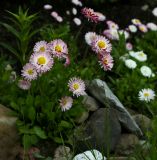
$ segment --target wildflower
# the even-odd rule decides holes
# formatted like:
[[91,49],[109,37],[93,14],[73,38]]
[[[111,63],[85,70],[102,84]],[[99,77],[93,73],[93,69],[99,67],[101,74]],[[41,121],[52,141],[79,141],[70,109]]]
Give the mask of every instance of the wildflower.
[[52,67],[53,65],[53,59],[50,54],[46,52],[43,53],[39,52],[41,53],[36,53],[32,54],[30,58],[30,62],[35,68],[38,73],[41,73],[49,71]]
[[97,36],[95,32],[87,32],[85,35],[85,40],[88,45],[91,45],[94,40],[95,40]]
[[149,23],[147,23],[147,28],[153,31],[157,31],[157,25],[151,22]]
[[66,12],[67,15],[70,15],[70,11],[68,9]]
[[99,62],[101,66],[101,69],[102,67],[105,71],[110,70],[112,69],[113,65],[113,59],[111,55],[110,54],[106,54],[102,56],[104,57],[101,58],[101,62],[100,60]]
[[133,47],[131,43],[129,42],[127,43],[126,44],[126,49],[130,51],[131,49],[132,51]]
[[69,64],[70,66],[70,59],[68,55],[65,57],[66,62],[65,60],[64,66],[67,67]]
[[129,51],[129,55],[135,58],[136,54],[136,52],[134,51]]
[[60,106],[62,111],[64,111],[68,110],[72,107],[73,101],[74,100],[70,97],[67,96],[63,97],[59,100],[60,102]]
[[143,89],[139,92],[138,97],[139,95],[139,100],[148,102],[155,99],[155,93],[152,89],[148,88],[149,89]]
[[64,58],[64,56],[68,54],[68,49],[66,43],[60,39],[57,39],[52,41],[48,44],[50,53],[55,57],[60,58],[58,59]]
[[14,82],[16,80],[17,76],[16,72],[15,71],[11,71],[11,73],[9,79],[10,82]]
[[147,59],[147,55],[142,51],[137,51],[139,52],[135,52],[135,54],[134,58],[142,62],[146,61]]
[[24,67],[23,65],[23,70],[20,72],[22,72],[22,76],[25,77],[23,78],[30,81],[36,79],[37,77],[37,73],[33,65],[29,63],[27,63]]
[[82,6],[82,2],[78,0],[71,0],[72,3],[76,5],[81,7]]
[[45,4],[44,7],[45,10],[49,10],[52,9],[52,5],[48,4]]
[[84,81],[79,78],[74,77],[70,79],[68,83],[69,91],[73,92],[73,95],[76,95],[77,97],[83,95],[85,95],[85,85]]
[[12,66],[9,64],[7,64],[5,68],[6,71],[11,71],[12,70]]
[[24,80],[22,79],[18,81],[18,87],[24,90],[28,90],[31,86],[31,82],[26,80]]
[[103,33],[106,37],[112,40],[118,40],[119,39],[118,30],[116,29],[106,29],[108,30],[104,30]]
[[93,40],[92,45],[93,52],[94,51],[97,53],[101,53],[102,54],[106,53],[110,53],[112,49],[112,47],[108,39],[107,39],[103,36],[98,36]]
[[104,21],[106,18],[103,14],[99,12],[95,12],[95,13],[98,17],[98,21]]
[[98,16],[94,11],[94,10],[90,8],[86,8],[86,7],[81,10],[82,13],[87,19],[92,21],[93,22],[97,23],[99,21],[99,17]]
[[74,22],[77,26],[81,25],[81,20],[78,18],[74,18],[73,20]]
[[129,33],[127,31],[123,30],[120,30],[118,31],[120,35],[124,34],[125,39],[128,39],[129,37]]
[[38,52],[46,52],[47,50],[47,42],[45,41],[40,41],[36,43],[33,49],[33,50],[35,53]]
[[128,60],[125,60],[125,65],[130,69],[135,69],[137,65],[136,62],[130,59],[126,59]]
[[119,28],[118,24],[114,23],[116,22],[110,21],[105,22],[107,23],[109,29],[114,29],[118,30]]
[[152,10],[152,14],[157,17],[157,7]]
[[151,77],[152,76],[152,72],[151,68],[150,68],[147,66],[142,66],[140,69],[141,72],[144,77]]
[[129,31],[133,33],[137,32],[137,27],[134,25],[129,25],[128,27]]
[[64,19],[60,16],[57,16],[56,19],[58,22],[62,22],[63,20]]
[[139,24],[140,26],[141,22],[139,19],[133,19],[131,20],[133,24],[138,26]]
[[77,14],[77,9],[76,8],[72,8],[72,12],[74,16],[75,15]]
[[146,32],[148,31],[147,26],[143,24],[140,24],[138,27],[140,31],[145,33]]
[[59,16],[57,12],[53,11],[52,13],[51,11],[51,16],[56,19],[58,16]]

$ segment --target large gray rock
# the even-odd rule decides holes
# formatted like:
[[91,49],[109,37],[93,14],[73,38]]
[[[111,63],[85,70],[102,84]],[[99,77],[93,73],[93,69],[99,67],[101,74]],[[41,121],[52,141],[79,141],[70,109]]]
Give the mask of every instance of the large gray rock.
[[81,133],[79,137],[78,134],[75,134],[76,140],[76,145],[78,153],[81,152],[83,152],[90,149],[94,149],[93,148],[101,151],[102,150],[107,153],[108,152],[113,151],[121,135],[121,126],[117,118],[116,110],[115,109],[107,108],[100,108],[92,114],[87,123],[83,128],[82,135]]
[[17,159],[15,157],[19,154],[20,150],[20,142],[18,134],[16,127],[16,122],[17,118],[12,116],[11,114],[11,110],[0,104],[0,160],[13,160]]
[[99,79],[95,79],[90,82],[87,83],[87,91],[95,98],[100,102],[106,107],[110,107],[116,109],[117,116],[119,121],[122,125],[126,129],[131,132],[138,135],[138,136],[142,136],[143,134],[141,130],[135,121],[130,114],[125,108],[119,100],[112,92],[108,86],[105,82]]

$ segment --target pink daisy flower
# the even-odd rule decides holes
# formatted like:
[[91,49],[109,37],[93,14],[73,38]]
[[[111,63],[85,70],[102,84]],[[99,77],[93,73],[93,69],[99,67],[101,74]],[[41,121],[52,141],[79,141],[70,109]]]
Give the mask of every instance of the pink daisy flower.
[[131,50],[133,49],[133,45],[129,42],[127,43],[126,44],[126,49],[130,51]]
[[94,32],[87,32],[85,35],[85,40],[88,45],[91,45],[94,39],[95,40],[97,36],[98,35]]
[[116,29],[108,29],[103,31],[103,35],[104,35],[111,40],[118,40],[119,38],[118,30]]
[[31,82],[26,80],[24,80],[22,79],[18,81],[18,87],[24,90],[28,90],[31,86]]
[[61,109],[63,111],[69,110],[72,106],[73,102],[73,99],[70,97],[67,96],[63,97],[59,100]]
[[35,68],[38,73],[43,73],[48,71],[52,68],[54,61],[53,63],[53,59],[49,53],[47,52],[42,53],[40,52],[41,53],[36,53],[32,54],[30,58],[30,62]]
[[141,32],[146,33],[148,30],[146,25],[142,24],[141,23],[138,27]]
[[96,39],[93,40],[92,45],[92,50],[96,52],[97,53],[101,53],[102,54],[106,53],[110,53],[112,49],[112,47],[108,39],[107,39],[103,36],[97,36]]
[[64,58],[66,54],[67,56],[68,52],[68,49],[66,43],[60,39],[57,39],[52,41],[48,44],[50,53],[55,57],[60,58],[58,59],[63,58]]
[[74,95],[78,96],[76,97],[87,94],[85,92],[85,85],[84,81],[79,78],[74,77],[70,79],[68,83],[69,91],[73,92],[73,96]]
[[97,23],[99,21],[99,17],[98,14],[95,13],[93,9],[89,8],[86,8],[86,7],[81,10],[82,13],[87,19],[92,21],[93,22]]
[[118,24],[114,23],[116,22],[110,21],[105,22],[107,23],[109,29],[114,29],[118,30],[119,28]]
[[103,14],[99,12],[95,12],[95,13],[98,17],[98,21],[105,21],[106,19],[106,18]]
[[66,60],[64,64],[64,65],[66,68],[69,64],[70,66],[70,60],[69,56],[66,56],[65,59]]
[[33,49],[34,53],[39,52],[46,52],[48,48],[47,46],[47,42],[45,41],[40,41],[36,43]]
[[24,67],[23,65],[23,70],[20,72],[22,72],[22,76],[25,77],[23,78],[30,81],[36,79],[37,77],[37,73],[33,65],[29,63],[27,63]]
[[105,56],[104,54],[102,58],[100,62],[99,60],[99,62],[101,66],[101,69],[102,67],[105,71],[110,70],[112,69],[113,65],[113,59],[111,55],[109,54],[105,54]]

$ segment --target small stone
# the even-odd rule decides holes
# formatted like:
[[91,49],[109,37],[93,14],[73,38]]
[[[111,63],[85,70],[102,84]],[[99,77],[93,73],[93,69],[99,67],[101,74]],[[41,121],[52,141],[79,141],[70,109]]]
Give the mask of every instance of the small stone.
[[96,111],[99,107],[99,106],[96,100],[92,97],[90,96],[87,95],[83,96],[83,102],[82,102],[87,110],[92,111]]
[[128,156],[128,155],[132,154],[135,148],[139,143],[139,139],[136,135],[132,134],[122,134],[118,143],[117,144],[115,151],[116,154],[124,156]]

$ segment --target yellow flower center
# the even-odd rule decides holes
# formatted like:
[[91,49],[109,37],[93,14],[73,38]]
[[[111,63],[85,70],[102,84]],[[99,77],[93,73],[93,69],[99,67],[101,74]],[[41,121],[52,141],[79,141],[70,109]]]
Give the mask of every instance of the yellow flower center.
[[106,42],[104,41],[99,41],[98,44],[99,48],[106,48]]
[[108,64],[108,60],[106,58],[105,60],[104,58],[103,63],[107,65]]
[[39,58],[38,59],[38,64],[42,65],[46,63],[46,61],[45,57],[41,57]]
[[139,56],[143,57],[144,55],[145,54],[141,52],[139,55]]
[[39,51],[41,52],[45,52],[45,47],[43,46],[41,47],[40,47]]
[[73,86],[73,87],[76,91],[79,87],[79,84],[75,83]]
[[149,96],[149,93],[144,93],[144,96],[147,97]]
[[60,45],[56,45],[55,47],[55,51],[60,52],[62,51],[62,47]]
[[33,70],[31,69],[30,69],[26,72],[30,75],[34,74],[33,73]]
[[135,22],[136,23],[140,23],[140,20],[136,19]]
[[63,99],[62,104],[65,106],[67,102],[67,100],[65,99]]

